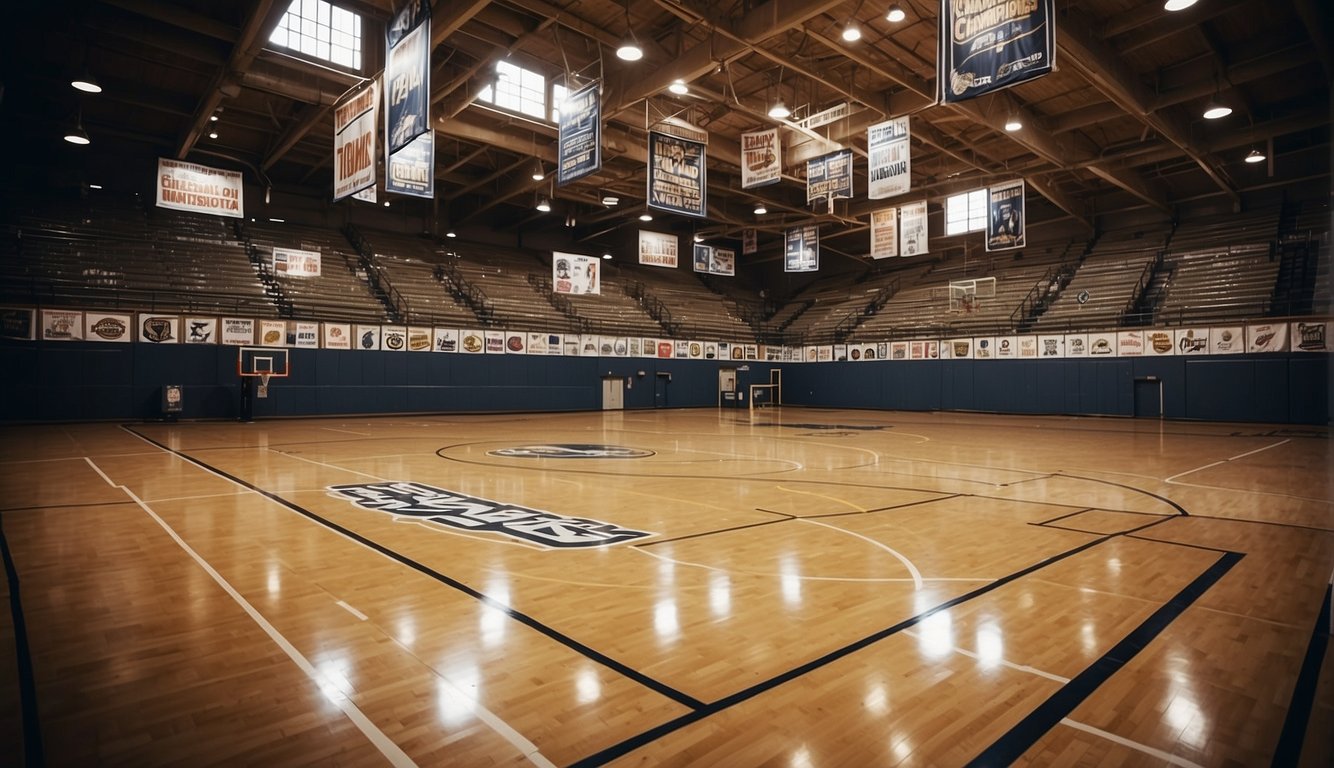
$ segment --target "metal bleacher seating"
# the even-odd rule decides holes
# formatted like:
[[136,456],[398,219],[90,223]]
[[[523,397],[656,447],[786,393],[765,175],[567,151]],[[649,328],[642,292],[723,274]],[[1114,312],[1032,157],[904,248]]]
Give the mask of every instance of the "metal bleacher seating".
[[1278,235],[1279,209],[1272,208],[1244,214],[1210,217],[1185,224],[1172,236],[1165,259],[1165,268],[1171,271],[1164,300],[1156,316],[1157,322],[1176,325],[1225,320],[1257,319],[1267,316],[1279,265],[1274,245]]
[[371,293],[357,266],[358,256],[345,237],[336,230],[288,223],[254,222],[246,225],[245,230],[261,259],[271,259],[273,247],[313,251],[321,253],[321,273],[319,277],[277,277],[283,293],[292,303],[294,317],[369,323],[384,323],[388,318],[385,308]]

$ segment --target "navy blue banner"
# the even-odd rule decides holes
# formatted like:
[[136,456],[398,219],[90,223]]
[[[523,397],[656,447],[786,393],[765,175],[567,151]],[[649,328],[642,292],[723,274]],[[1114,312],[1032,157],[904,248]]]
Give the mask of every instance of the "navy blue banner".
[[785,272],[801,272],[818,271],[819,265],[819,225],[812,224],[787,229],[785,235]]
[[647,203],[649,207],[690,216],[705,217],[707,208],[706,153],[705,144],[651,131],[649,137],[649,157]]
[[600,83],[595,82],[568,96],[560,108],[557,181],[561,186],[601,169],[600,138]]
[[384,191],[389,192],[427,198],[432,198],[434,194],[434,133],[427,131],[398,152],[389,156]]
[[846,149],[809,160],[807,166],[808,204],[828,199],[851,198],[853,193],[853,155],[851,150]]
[[986,244],[986,251],[994,251],[1026,247],[1025,224],[1025,181],[1021,179],[1010,183],[994,186],[989,189],[989,211]]
[[385,74],[386,89],[386,145],[388,154],[396,152],[429,129],[429,52],[430,35],[429,24],[422,24],[406,34],[395,46],[389,48]]
[[387,49],[391,48],[410,32],[416,28],[430,17],[430,0],[410,0],[407,4],[391,21],[386,29]]
[[942,103],[959,102],[1044,75],[1051,71],[1055,51],[1054,34],[1054,0],[942,0],[939,29],[938,83]]

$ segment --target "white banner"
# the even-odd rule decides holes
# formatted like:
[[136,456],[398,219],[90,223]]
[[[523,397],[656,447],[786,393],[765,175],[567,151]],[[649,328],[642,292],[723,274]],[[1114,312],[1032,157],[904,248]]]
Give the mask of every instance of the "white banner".
[[1278,323],[1276,324],[1267,324],[1251,325],[1247,327],[1247,351],[1252,353],[1288,351],[1288,323]]
[[350,324],[340,323],[324,323],[322,346],[326,349],[334,349],[347,350],[351,348],[352,332]]
[[460,333],[458,329],[438,328],[434,328],[434,336],[433,349],[438,352],[455,353],[460,351]]
[[905,116],[868,127],[868,198],[880,199],[907,193],[910,188],[910,149],[909,118]]
[[928,253],[928,217],[926,200],[915,203],[906,204],[900,207],[900,256],[907,257]]
[[1064,335],[1038,335],[1038,356],[1042,358],[1060,358],[1065,357],[1064,340]]
[[1175,354],[1175,344],[1173,331],[1169,329],[1144,331],[1145,355],[1160,356]]
[[483,332],[485,345],[485,354],[505,354],[505,332],[497,330],[486,330]]
[[506,354],[527,354],[527,334],[520,332],[508,332],[505,336],[505,350]]
[[286,321],[278,320],[261,320],[259,324],[259,344],[263,346],[276,347],[286,346],[286,338],[287,326]]
[[273,247],[273,270],[277,275],[291,277],[319,277],[321,273],[321,254],[317,252]]
[[1117,356],[1121,357],[1136,356],[1142,356],[1144,353],[1144,337],[1142,331],[1126,331],[1117,333]]
[[1187,355],[1209,354],[1209,330],[1205,328],[1188,328],[1186,329],[1177,329],[1174,333],[1176,350],[1178,354]]
[[1210,328],[1210,354],[1237,354],[1245,351],[1244,330],[1241,326],[1222,328]]
[[252,346],[255,342],[255,320],[247,318],[222,318],[222,344],[236,346]]
[[127,314],[109,313],[93,311],[84,312],[85,324],[83,338],[91,341],[128,343],[132,341],[132,335],[130,331],[133,321],[131,316]]
[[354,348],[367,351],[378,351],[381,347],[381,327],[378,325],[354,325]]
[[333,199],[337,200],[369,188],[373,189],[375,184],[376,152],[375,138],[377,125],[378,83],[373,80],[368,86],[351,95],[335,108],[334,123],[334,186]]
[[674,268],[678,267],[678,237],[674,234],[640,230],[638,234],[639,263],[645,265]]
[[1328,331],[1328,323],[1321,321],[1315,321],[1309,322],[1300,321],[1292,323],[1291,328],[1292,345],[1293,351],[1316,352],[1326,352],[1330,351]]
[[745,133],[741,135],[742,189],[764,186],[778,182],[781,176],[781,146],[778,129],[775,128],[754,133]]
[[890,208],[870,213],[870,227],[871,237],[870,254],[871,258],[876,259],[895,257],[899,255],[899,242],[897,222],[897,208]]
[[465,354],[480,354],[485,352],[485,345],[484,332],[480,330],[466,330],[461,332],[460,347]]
[[553,265],[552,284],[554,293],[565,294],[600,294],[599,258],[560,252],[553,252]]
[[182,332],[182,343],[197,344],[217,344],[217,318],[185,317]]
[[1067,334],[1065,337],[1065,349],[1067,357],[1087,357],[1089,353],[1089,340],[1087,334]]
[[1115,357],[1117,348],[1117,337],[1115,333],[1094,333],[1088,335],[1088,355],[1092,357]]
[[174,344],[179,343],[179,328],[180,320],[179,316],[169,315],[141,314],[138,318],[138,341],[159,344]]
[[157,206],[177,210],[239,218],[244,218],[242,174],[238,172],[223,170],[188,162],[159,158],[157,182]]
[[420,352],[431,351],[433,344],[432,328],[422,327],[409,327],[408,332],[408,347],[409,351]]
[[400,326],[389,326],[387,325],[382,327],[381,334],[381,349],[388,351],[405,351],[407,348],[407,331],[406,327]]
[[292,339],[292,346],[302,348],[318,348],[320,343],[320,322],[297,321],[289,325],[289,334]]

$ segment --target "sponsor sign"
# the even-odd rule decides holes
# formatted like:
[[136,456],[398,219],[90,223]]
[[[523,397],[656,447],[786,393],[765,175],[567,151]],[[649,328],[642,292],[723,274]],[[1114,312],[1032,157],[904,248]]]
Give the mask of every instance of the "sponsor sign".
[[987,227],[986,251],[995,251],[1021,248],[1026,245],[1025,226],[1025,182],[1021,179],[1011,183],[990,187],[989,192],[989,211]]
[[1288,351],[1288,323],[1282,323],[1278,324],[1265,324],[1251,325],[1247,327],[1247,351],[1253,353],[1276,352]]
[[705,217],[707,212],[706,148],[704,144],[657,132],[649,132],[649,163],[647,179],[647,203],[649,207],[690,216]]
[[1038,358],[1061,358],[1065,357],[1065,353],[1064,344],[1065,340],[1063,335],[1039,335],[1037,339]]
[[353,340],[353,348],[364,351],[377,351],[381,349],[381,325],[354,325]]
[[527,334],[523,332],[512,331],[505,333],[505,350],[506,354],[527,354]]
[[180,337],[179,327],[181,319],[177,316],[149,314],[140,314],[138,318],[138,341],[159,344],[174,344],[179,343]]
[[835,344],[833,347],[833,357],[834,361],[848,361],[848,349],[846,344]]
[[871,212],[870,217],[870,258],[877,259],[895,257],[899,255],[899,239],[897,223],[898,208],[890,208]]
[[505,354],[505,339],[506,335],[504,331],[494,330],[484,330],[485,354]]
[[[549,354],[548,334],[537,332],[529,332],[527,335],[527,350],[528,354],[537,355],[545,355]],[[559,342],[555,345],[559,348]]]
[[819,271],[819,227],[815,224],[811,224],[787,229],[785,235],[785,272],[802,272]]
[[1210,328],[1210,354],[1237,354],[1245,351],[1244,328],[1240,326],[1223,328]]
[[1017,336],[1019,357],[1031,359],[1038,357],[1038,341],[1036,336]]
[[1066,334],[1064,346],[1066,357],[1087,357],[1089,354],[1089,342],[1087,334]]
[[561,355],[564,347],[564,336],[561,334],[546,333],[547,345],[547,353],[551,355]]
[[133,325],[133,319],[131,315],[89,311],[83,314],[85,324],[83,338],[90,341],[127,343],[133,340],[131,329]]
[[483,354],[485,351],[485,339],[484,332],[480,330],[464,330],[460,332],[459,349],[466,354]]
[[1088,335],[1088,355],[1091,357],[1115,357],[1117,350],[1117,337],[1115,333],[1096,333]]
[[815,158],[807,161],[807,204],[841,198],[851,198],[853,194],[853,155],[851,150],[846,149]]
[[662,359],[670,358],[673,356],[674,346],[672,342],[668,340],[659,340],[657,344],[657,358]]
[[942,358],[951,359],[969,359],[973,358],[974,346],[973,338],[960,338],[945,341],[942,356]]
[[565,102],[559,105],[560,121],[558,131],[558,163],[557,178],[558,184],[564,185],[601,169],[600,110],[600,82],[595,82],[567,96]]
[[375,176],[377,115],[379,92],[377,82],[373,81],[365,87],[350,94],[334,107],[334,184],[333,199],[338,200],[361,191],[374,188],[376,180]]
[[1038,77],[1051,71],[1055,49],[1054,38],[1054,0],[1030,0],[977,2],[970,0],[942,0],[939,21],[938,70],[939,96],[942,103],[955,103]]
[[0,308],[0,338],[23,340],[33,340],[35,336],[35,310],[27,308]]
[[432,349],[437,352],[456,353],[461,351],[460,342],[460,331],[457,329],[443,328],[435,328],[433,334],[433,344]]
[[906,360],[909,356],[909,346],[908,342],[890,342],[890,360]]
[[221,340],[223,345],[244,346],[252,346],[255,342],[255,320],[247,318],[222,318],[221,322],[222,328],[222,335]]
[[222,170],[198,164],[163,158],[159,158],[157,180],[157,206],[177,210],[238,218],[244,217],[242,175],[238,172]]
[[900,244],[900,256],[907,257],[928,253],[928,214],[926,201],[921,201],[900,206],[900,220],[899,224]]
[[588,518],[577,518],[490,500],[418,483],[398,482],[375,483],[328,486],[330,496],[348,501],[363,509],[385,514],[397,521],[415,521],[435,524],[472,533],[487,533],[545,547],[560,548],[584,548],[608,546],[655,535],[651,532],[635,530]]
[[289,324],[288,335],[288,346],[303,348],[319,348],[321,336],[320,323],[316,322],[297,321]]
[[778,128],[751,133],[741,134],[742,185],[743,189],[765,186],[779,181],[781,177],[781,146]]
[[1313,352],[1326,352],[1330,351],[1328,334],[1329,324],[1325,322],[1310,322],[1298,321],[1291,324],[1292,347],[1294,351]]
[[552,277],[553,294],[600,294],[599,258],[560,252],[553,252]]
[[678,237],[674,234],[640,230],[638,236],[639,263],[646,265],[674,268],[678,267],[678,252],[679,244]]
[[273,270],[277,275],[291,277],[319,277],[321,273],[321,256],[320,252],[299,250],[275,247],[273,251]]
[[351,349],[352,343],[352,329],[350,324],[338,323],[322,323],[322,348],[345,350]]
[[1150,356],[1160,356],[1176,354],[1174,333],[1167,329],[1157,329],[1144,332],[1144,354]]
[[1123,357],[1134,356],[1141,356],[1144,354],[1145,344],[1143,332],[1139,331],[1125,331],[1116,333],[1117,341],[1117,356]]
[[62,310],[42,310],[41,335],[42,340],[57,340],[62,341],[79,340],[83,334],[83,312]]
[[973,338],[973,355],[974,359],[995,359],[995,340],[990,337]]
[[217,318],[185,317],[183,321],[182,332],[182,342],[190,344],[218,344],[217,332],[218,324]]
[[408,350],[414,352],[423,352],[432,351],[433,343],[432,329],[424,327],[408,327]]
[[994,356],[998,359],[1012,359],[1018,357],[1018,341],[1016,336],[1005,336],[995,338],[996,347]]
[[286,345],[287,325],[286,321],[278,320],[260,320],[259,325],[259,344],[263,346],[280,347]]
[[674,357],[678,359],[688,359],[690,355],[689,350],[689,341],[677,340],[674,343]]
[[1209,328],[1187,328],[1174,330],[1175,349],[1178,354],[1185,355],[1201,355],[1209,353]]
[[907,116],[870,126],[867,133],[868,143],[868,199],[881,199],[907,193],[910,188],[910,147],[909,120]]

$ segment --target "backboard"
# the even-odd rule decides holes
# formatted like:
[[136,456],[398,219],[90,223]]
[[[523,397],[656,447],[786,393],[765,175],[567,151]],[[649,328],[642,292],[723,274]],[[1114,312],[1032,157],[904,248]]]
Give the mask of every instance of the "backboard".
[[287,377],[289,373],[288,349],[265,347],[239,347],[238,352],[238,375],[245,377]]
[[949,311],[970,313],[977,310],[980,304],[981,300],[994,298],[996,294],[996,277],[984,277],[974,279],[952,280],[949,285]]

